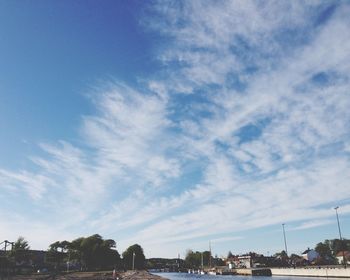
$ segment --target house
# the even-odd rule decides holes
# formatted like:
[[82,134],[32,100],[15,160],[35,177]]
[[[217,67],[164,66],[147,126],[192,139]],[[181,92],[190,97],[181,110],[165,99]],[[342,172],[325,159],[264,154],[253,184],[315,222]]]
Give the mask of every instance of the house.
[[237,256],[232,256],[226,259],[226,265],[227,265],[229,269],[233,269],[237,267],[238,267],[239,263],[239,260]]
[[345,259],[348,265],[349,263],[350,265],[350,252],[348,251],[341,251],[336,254],[336,258],[339,264],[344,264],[343,258],[345,257]]
[[238,256],[238,255],[235,256],[233,255],[227,258],[225,261],[226,266],[230,269],[239,268],[248,268],[265,267],[274,262],[274,257],[267,257],[261,254],[258,254],[254,252],[250,252],[243,255]]
[[227,259],[226,260],[226,267],[227,265],[229,269],[238,268],[251,268],[252,266],[252,257],[249,255],[243,255],[239,256],[233,256]]
[[303,259],[308,260],[306,261],[312,262],[318,258],[319,256],[318,252],[312,249],[309,248],[303,252],[302,255]]
[[238,256],[238,259],[239,263],[238,267],[247,268],[251,268],[252,266],[252,257],[249,255],[245,255],[241,256]]

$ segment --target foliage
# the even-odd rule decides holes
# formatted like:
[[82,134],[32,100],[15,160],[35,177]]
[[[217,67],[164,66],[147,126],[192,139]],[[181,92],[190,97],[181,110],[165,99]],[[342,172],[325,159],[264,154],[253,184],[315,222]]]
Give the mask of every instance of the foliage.
[[83,264],[82,252],[81,248],[81,244],[84,238],[85,237],[79,237],[71,242],[70,249],[69,248],[70,259],[75,261],[76,262],[81,265]]
[[283,260],[288,259],[288,256],[285,250],[283,250],[280,252],[275,254],[274,256]]
[[344,250],[345,251],[350,249],[350,240],[348,239],[344,239],[342,240],[338,239],[334,239],[332,240],[326,240],[323,242],[318,243],[315,248],[316,251],[322,256],[330,256],[328,257],[334,256],[339,252]]
[[330,244],[329,240],[326,240],[325,243],[320,242],[316,245],[315,250],[321,256],[319,257],[326,258],[331,258],[333,257],[332,252],[330,245]]
[[[334,239],[330,241],[331,249],[332,250],[334,255],[335,255],[341,251],[345,251],[350,249],[350,240],[348,239],[341,239],[343,240],[338,239]],[[326,239],[325,242],[327,241]]]
[[341,240],[339,239],[334,239],[332,240],[325,240],[324,242],[320,242],[315,246],[315,250],[320,254],[320,259],[316,262],[319,264],[336,264],[337,262],[336,258],[335,257],[340,251],[347,250],[350,248],[350,240],[346,239]]
[[197,268],[201,267],[202,263],[202,257],[203,259],[203,266],[209,266],[210,264],[210,253],[209,251],[199,252],[200,251],[193,252],[192,250],[188,250],[186,254],[186,256],[185,261],[187,266],[191,268]]
[[302,257],[296,254],[291,254],[290,258],[293,262],[294,261],[301,259]]
[[283,250],[280,252],[275,254],[274,257],[276,258],[275,263],[275,265],[280,266],[287,266],[289,265],[288,256],[285,250]]
[[30,245],[29,247],[28,241],[26,241],[24,237],[20,236],[17,240],[13,245],[13,248],[10,254],[10,257],[12,257],[16,263],[20,263],[25,262],[29,259],[30,256],[29,255]]
[[216,255],[214,259],[213,257],[212,264],[214,266],[225,266],[225,262],[220,258],[217,256]]
[[141,246],[137,244],[134,244],[126,249],[122,254],[123,258],[124,267],[128,269],[132,269],[133,259],[133,255],[135,254],[134,264],[134,268],[137,269],[143,269],[145,266],[145,258],[143,250]]
[[95,234],[88,237],[81,237],[76,239],[71,242],[65,241],[57,241],[50,245],[50,249],[48,251],[48,256],[49,260],[54,261],[58,267],[64,261],[68,261],[80,264],[81,267],[88,270],[103,269],[111,269],[120,265],[120,256],[116,249],[116,242],[111,239],[104,240],[99,234]]
[[46,261],[49,263],[53,264],[56,269],[59,269],[64,261],[67,257],[66,253],[71,243],[67,241],[57,241],[49,245],[49,249],[46,256]]
[[120,256],[118,252],[113,248],[116,248],[116,244],[114,240],[109,239],[105,240],[98,234],[95,234],[85,238],[79,238],[72,242],[72,257],[77,255],[79,259],[84,265],[88,270],[94,269],[111,268],[117,266],[120,262]]
[[24,237],[20,236],[14,244],[13,246],[13,250],[29,250],[30,248],[29,243],[28,245],[28,241],[25,240]]
[[195,254],[200,252],[196,252],[196,253],[191,250],[187,250],[186,256],[185,259],[186,265],[191,268],[196,268],[200,266],[200,260],[198,254]]

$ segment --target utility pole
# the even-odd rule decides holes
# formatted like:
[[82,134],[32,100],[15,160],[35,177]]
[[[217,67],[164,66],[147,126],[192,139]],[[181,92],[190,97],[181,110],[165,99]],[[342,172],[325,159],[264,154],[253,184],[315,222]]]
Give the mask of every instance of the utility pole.
[[282,224],[283,232],[284,239],[285,251],[288,258],[287,242],[286,241],[285,228],[284,229],[285,224],[284,223]]
[[11,252],[13,250],[14,242],[10,242],[7,240],[6,240],[1,243],[5,243],[5,245],[4,250],[6,254],[7,249],[7,245],[11,245]]
[[133,252],[132,266],[132,270],[134,270],[135,260],[135,252]]
[[211,241],[209,241],[209,265],[210,269],[212,266],[212,262],[211,257],[212,257],[211,246]]
[[341,233],[340,224],[339,220],[338,213],[339,206],[337,206],[333,209],[335,209],[336,213],[337,222],[339,234],[341,244],[341,248],[343,257],[344,268],[348,267],[347,266],[347,261],[345,257],[344,246]]

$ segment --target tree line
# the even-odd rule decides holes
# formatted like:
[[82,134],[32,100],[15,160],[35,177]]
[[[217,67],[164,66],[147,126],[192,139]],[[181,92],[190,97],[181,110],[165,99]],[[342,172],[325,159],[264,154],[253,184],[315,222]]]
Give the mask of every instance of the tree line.
[[221,258],[211,256],[211,255],[210,251],[205,251],[201,252],[197,251],[193,251],[189,249],[186,254],[185,261],[185,266],[191,268],[197,268],[215,266],[220,266],[225,265]]
[[[49,245],[48,249],[45,253],[45,258],[44,263],[40,265],[55,270],[92,270],[117,269],[122,270],[133,269],[143,269],[145,265],[145,256],[141,245],[135,244],[129,247],[120,255],[116,247],[116,242],[112,239],[104,239],[98,233],[87,237],[80,237],[71,241],[64,240],[55,242]],[[33,263],[34,255],[34,250],[30,250],[29,244],[23,237],[19,237],[13,245],[12,249],[8,253],[8,259],[13,261],[15,265]]]
[[319,242],[315,247],[315,251],[317,251],[318,252],[320,256],[322,261],[326,264],[331,263],[336,263],[336,255],[341,252],[344,251],[348,251],[350,248],[350,241],[349,239],[345,239],[339,240],[341,239],[337,239],[329,240],[327,239],[323,242]]
[[[344,251],[348,251],[350,248],[350,239],[335,239],[329,240],[327,239],[322,242],[317,243],[314,250],[320,255],[311,263],[317,265],[335,265],[339,263],[336,257],[338,254]],[[288,257],[286,253],[287,252],[283,251],[278,255],[284,260],[291,260],[294,264],[300,259],[300,255],[292,254]]]
[[[336,257],[339,252],[350,250],[350,240],[345,238],[341,240],[337,239],[327,240],[317,243],[314,249],[320,256],[311,263],[305,260],[300,256],[296,254],[287,255],[287,253],[283,250],[274,254],[273,256],[266,256],[251,252],[244,254],[249,255],[257,262],[261,265],[272,267],[279,266],[288,266],[292,264],[307,265],[311,264],[320,265],[334,265],[339,263]],[[212,257],[209,251],[205,251],[203,252],[188,250],[186,254],[184,266],[197,269],[202,267],[217,266],[224,265],[221,259],[216,257]],[[225,259],[233,259],[238,257],[240,255],[234,255],[230,250]]]
[[[98,233],[87,237],[80,237],[71,241],[64,240],[52,243],[44,254],[46,259],[39,266],[48,268],[54,270],[86,270],[123,269],[125,270],[134,268],[139,269],[145,268],[146,262],[143,250],[141,246],[137,244],[130,246],[120,255],[116,247],[116,242],[112,239],[104,239]],[[350,248],[350,239],[344,239],[342,240],[336,239],[316,243],[315,250],[320,256],[315,262],[315,264],[337,264],[336,256],[339,252],[349,250]],[[13,244],[12,249],[7,254],[9,264],[20,266],[30,263],[34,264],[39,263],[37,260],[38,256],[30,248],[28,243],[23,237],[19,237]],[[212,257],[209,251],[203,252],[188,250],[184,261],[176,260],[175,264],[182,267],[196,268],[220,265],[224,265],[221,259],[216,257]],[[286,252],[282,251],[281,253],[276,253],[273,257],[261,258],[260,263],[266,263],[267,266],[274,266],[278,264],[274,262],[277,259],[288,264],[291,260],[295,262],[301,257],[294,254],[287,256]],[[147,267],[157,267],[159,264],[152,262],[147,263]],[[233,253],[229,252],[227,258],[234,257]]]

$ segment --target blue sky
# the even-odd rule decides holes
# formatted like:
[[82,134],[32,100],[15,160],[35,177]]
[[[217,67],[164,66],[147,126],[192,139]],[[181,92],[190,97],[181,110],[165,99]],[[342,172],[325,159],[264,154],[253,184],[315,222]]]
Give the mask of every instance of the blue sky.
[[28,239],[32,248],[45,249],[56,240],[72,239],[97,233],[116,240],[120,252],[135,242],[143,245],[147,257],[176,257],[179,252],[183,256],[187,249],[206,250],[210,240],[215,254],[224,255],[230,250],[234,253],[253,251],[272,254],[284,248],[281,223],[285,223],[289,252],[299,253],[321,241],[338,237],[334,206],[338,206],[343,236],[349,238],[350,220],[350,61],[349,4],[345,1],[148,1],[0,1],[0,224],[0,239],[14,240],[20,235]]

